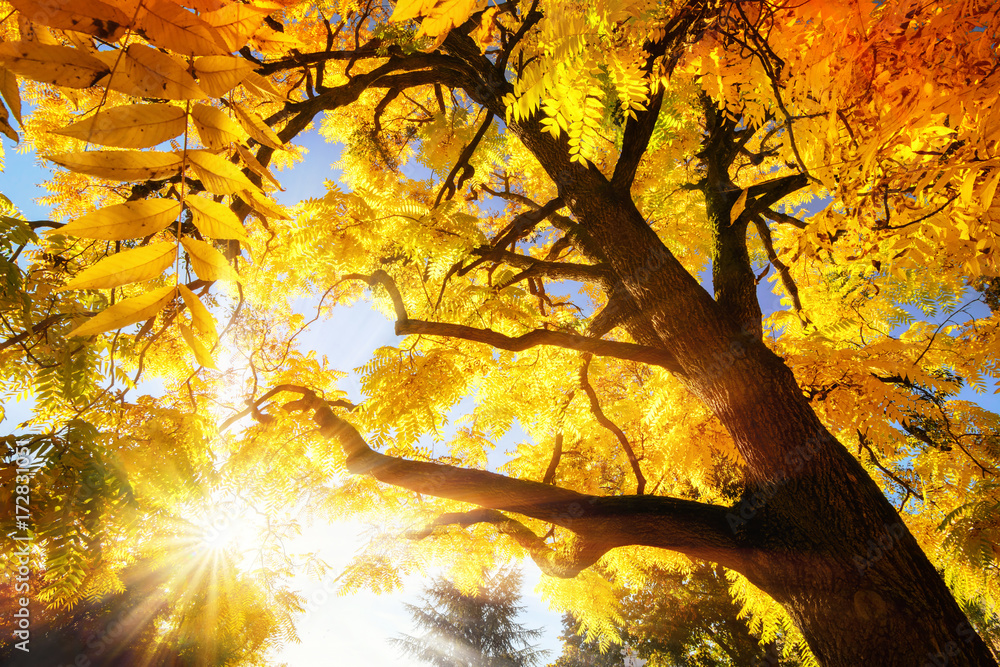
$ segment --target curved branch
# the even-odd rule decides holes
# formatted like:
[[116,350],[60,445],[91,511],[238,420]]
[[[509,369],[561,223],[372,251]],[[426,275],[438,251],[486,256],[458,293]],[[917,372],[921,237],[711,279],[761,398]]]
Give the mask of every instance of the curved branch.
[[543,539],[521,522],[493,509],[478,509],[467,512],[447,513],[442,515],[422,530],[409,532],[406,536],[412,539],[423,539],[435,533],[435,528],[452,525],[467,526],[479,523],[490,523],[497,527],[500,533],[510,536],[520,546],[525,549],[542,572],[549,576],[569,579],[596,562],[608,549],[602,549],[600,544],[582,538],[574,534],[554,548],[547,545]]
[[379,285],[386,289],[393,303],[396,317],[395,331],[397,335],[423,334],[456,338],[484,343],[500,349],[511,351],[522,351],[540,345],[548,345],[659,366],[674,372],[680,372],[680,366],[674,357],[667,351],[638,344],[603,340],[559,331],[535,330],[517,337],[510,337],[495,331],[448,323],[431,322],[409,319],[399,291],[391,277],[381,269],[371,275],[351,274],[343,276],[342,280],[358,279],[366,282],[372,287]]
[[592,355],[584,354],[584,362],[580,371],[580,385],[584,390],[589,398],[592,412],[599,423],[614,434],[619,441],[629,461],[637,481],[636,495],[643,495],[646,483],[645,478],[633,449],[623,431],[612,421],[606,416],[601,407],[598,398],[594,389],[588,380],[588,370]]
[[35,335],[46,331],[48,327],[62,320],[73,317],[73,314],[67,313],[60,313],[48,317],[28,328],[22,332],[11,337],[4,341],[0,342],[0,351],[26,340]]
[[[747,555],[752,546],[734,534],[726,521],[729,509],[688,500],[657,496],[594,496],[534,481],[517,479],[486,471],[387,456],[372,450],[353,425],[336,415],[328,404],[309,389],[298,387],[303,398],[285,408],[314,410],[314,419],[323,437],[338,440],[346,456],[345,467],[351,474],[369,474],[382,482],[419,493],[473,504],[485,510],[516,513],[565,528],[576,534],[580,540],[572,547],[569,561],[561,554],[558,560],[572,565],[560,576],[570,576],[590,565],[611,549],[622,546],[637,545],[675,550],[693,557],[707,559],[738,570],[745,570],[750,564]],[[526,541],[529,549],[538,547],[538,539],[521,530],[516,523],[505,523],[504,528],[517,539]],[[486,513],[480,517],[504,523],[508,518]]]
[[[778,257],[774,248],[772,238],[767,224],[760,215],[754,215],[753,220],[759,236],[765,248],[770,262],[778,272],[786,291],[792,299],[794,310],[802,316],[802,307],[797,287],[791,276],[788,267]],[[808,318],[804,318],[807,323]]]

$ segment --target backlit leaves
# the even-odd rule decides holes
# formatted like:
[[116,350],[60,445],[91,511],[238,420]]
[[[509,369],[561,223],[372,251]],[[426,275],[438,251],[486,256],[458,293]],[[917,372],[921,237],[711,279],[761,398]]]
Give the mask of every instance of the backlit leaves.
[[12,0],[11,4],[25,17],[36,23],[54,28],[79,31],[114,43],[123,36],[131,18],[115,5],[96,0]]
[[180,285],[179,290],[184,302],[190,311],[194,328],[202,335],[214,340],[216,336],[216,323],[214,318],[201,301],[197,295],[184,285]]
[[19,75],[41,82],[72,88],[89,88],[109,72],[110,68],[102,61],[87,53],[78,49],[56,45],[46,45],[33,42],[5,42],[0,45],[0,60],[6,68]]
[[91,143],[124,148],[148,148],[159,144],[183,133],[186,125],[186,115],[183,108],[165,104],[138,104],[119,106],[103,111],[55,132],[55,133],[76,138]]
[[215,239],[229,239],[246,240],[246,234],[238,218],[228,206],[200,196],[191,196],[185,199],[186,205],[191,209],[194,223],[203,236]]
[[215,28],[195,14],[184,9],[170,0],[144,0],[138,17],[139,29],[152,44],[169,49],[180,54],[195,56],[222,55],[234,49],[229,48]]
[[155,317],[174,297],[177,290],[171,285],[152,290],[139,296],[133,297],[116,304],[91,318],[86,322],[70,332],[68,336],[90,336],[122,328],[129,325]]
[[179,173],[183,160],[178,154],[154,151],[139,152],[123,151],[91,151],[78,153],[69,153],[46,156],[49,160],[72,171],[96,177],[120,181],[144,181],[161,179]]
[[117,62],[117,66],[107,85],[114,90],[137,97],[151,97],[172,100],[182,100],[202,99],[208,97],[199,87],[182,62],[169,55],[151,47],[139,44],[131,44],[124,53],[109,51],[100,52],[99,56],[107,65],[109,69]]
[[280,139],[277,135],[260,117],[236,104],[232,105],[242,126],[250,136],[259,143],[276,149],[281,147],[282,143]]
[[105,289],[158,277],[172,264],[176,255],[176,244],[172,242],[163,242],[117,253],[98,262],[81,273],[63,287],[64,290],[85,289]]
[[253,66],[244,59],[227,56],[205,56],[194,60],[194,68],[201,86],[205,92],[214,97],[220,97],[224,95],[241,82],[247,75],[253,71]]
[[181,204],[173,199],[161,198],[153,198],[114,205],[98,210],[72,221],[57,231],[62,234],[94,239],[119,240],[144,237],[156,233],[171,224],[181,212]]
[[206,151],[196,150],[188,152],[187,157],[196,175],[202,182],[206,190],[214,194],[234,194],[246,189],[252,190],[256,188],[236,165],[222,157]]
[[210,149],[222,149],[246,136],[242,129],[223,111],[217,108],[201,104],[197,104],[192,107],[191,115],[203,143]]
[[199,364],[212,369],[216,369],[217,367],[212,357],[210,352],[200,340],[195,335],[190,326],[182,322],[179,325],[183,338],[193,352]]
[[199,278],[206,281],[227,280],[239,280],[238,275],[221,252],[208,243],[190,238],[182,238],[181,242],[188,253],[188,257],[192,267]]

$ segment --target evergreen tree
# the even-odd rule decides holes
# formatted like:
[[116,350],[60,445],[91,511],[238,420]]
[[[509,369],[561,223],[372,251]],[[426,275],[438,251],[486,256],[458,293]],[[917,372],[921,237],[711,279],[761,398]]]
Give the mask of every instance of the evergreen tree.
[[521,577],[519,570],[502,570],[484,578],[475,594],[464,593],[453,582],[441,577],[435,579],[425,590],[420,605],[405,605],[415,624],[425,632],[420,636],[405,635],[391,640],[406,654],[438,667],[530,667],[538,664],[547,652],[527,643],[541,635],[541,629],[529,629],[516,622],[516,618],[525,607],[519,605]]
[[562,655],[548,667],[620,667],[623,663],[622,651],[623,645],[613,642],[605,651],[601,652],[599,642],[588,638],[582,630],[581,623],[572,613],[565,613],[562,619],[563,631],[560,636],[563,646]]

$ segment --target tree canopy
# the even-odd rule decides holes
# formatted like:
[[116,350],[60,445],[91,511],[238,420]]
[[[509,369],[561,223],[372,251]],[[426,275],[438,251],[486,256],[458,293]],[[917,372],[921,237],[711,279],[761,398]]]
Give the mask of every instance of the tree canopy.
[[[371,519],[383,529],[337,581],[343,590],[393,590],[403,574],[448,562],[461,581],[512,558],[532,558],[547,575],[541,586],[553,607],[577,611],[589,637],[612,641],[623,624],[623,601],[669,570],[680,588],[710,562],[725,570],[728,592],[765,646],[776,641],[806,664],[996,664],[999,420],[983,401],[1000,372],[998,310],[1000,7],[984,0],[845,4],[828,0],[447,1],[443,0],[5,0],[0,28],[0,131],[49,165],[51,220],[25,220],[9,190],[0,219],[0,401],[33,400],[32,416],[6,434],[2,486],[9,508],[30,497],[30,522],[9,511],[0,521],[10,553],[30,542],[33,603],[56,615],[137,589],[126,575],[139,562],[175,562],[170,606],[155,611],[162,638],[207,608],[227,619],[228,637],[247,637],[244,662],[260,661],[272,644],[294,639],[293,617],[304,601],[288,582],[300,568],[324,575],[322,558],[285,549],[305,520]],[[392,321],[398,338],[360,367],[361,401],[343,391],[351,370],[301,344],[303,330],[320,331],[336,308],[365,301]],[[284,208],[274,196],[295,172],[311,130],[333,144],[340,176],[316,196]],[[528,436],[497,468],[489,454],[517,422]],[[234,556],[234,539],[260,518],[253,559]],[[197,660],[208,665],[221,649],[191,639]],[[16,582],[17,561],[1,565]]]

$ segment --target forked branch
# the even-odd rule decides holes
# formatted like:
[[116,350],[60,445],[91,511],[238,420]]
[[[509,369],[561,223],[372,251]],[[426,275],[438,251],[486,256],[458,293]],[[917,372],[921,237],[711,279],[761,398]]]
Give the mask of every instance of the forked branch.
[[707,559],[738,570],[747,569],[747,546],[736,537],[727,522],[727,508],[687,500],[658,496],[594,496],[534,481],[517,479],[486,471],[387,456],[372,450],[354,426],[334,413],[330,405],[307,388],[284,385],[283,389],[301,394],[302,398],[284,407],[314,411],[314,419],[323,437],[338,440],[346,456],[345,467],[351,474],[370,474],[381,482],[423,494],[469,503],[489,512],[471,516],[467,523],[487,521],[495,523],[536,555],[543,556],[541,539],[521,524],[505,517],[500,512],[516,513],[564,528],[576,534],[576,539],[552,555],[551,572],[558,576],[572,576],[595,562],[606,552],[619,546],[638,545],[675,550],[693,557]]
[[388,293],[393,303],[396,316],[395,331],[397,335],[421,334],[462,339],[487,344],[497,348],[512,351],[522,351],[540,345],[548,345],[659,366],[674,372],[680,371],[680,366],[671,353],[656,348],[630,343],[604,340],[565,332],[546,330],[535,330],[516,337],[511,337],[489,329],[480,329],[463,325],[410,319],[407,314],[399,290],[390,276],[381,269],[370,275],[350,274],[343,276],[343,280],[357,279],[365,281],[371,286],[381,285]]

